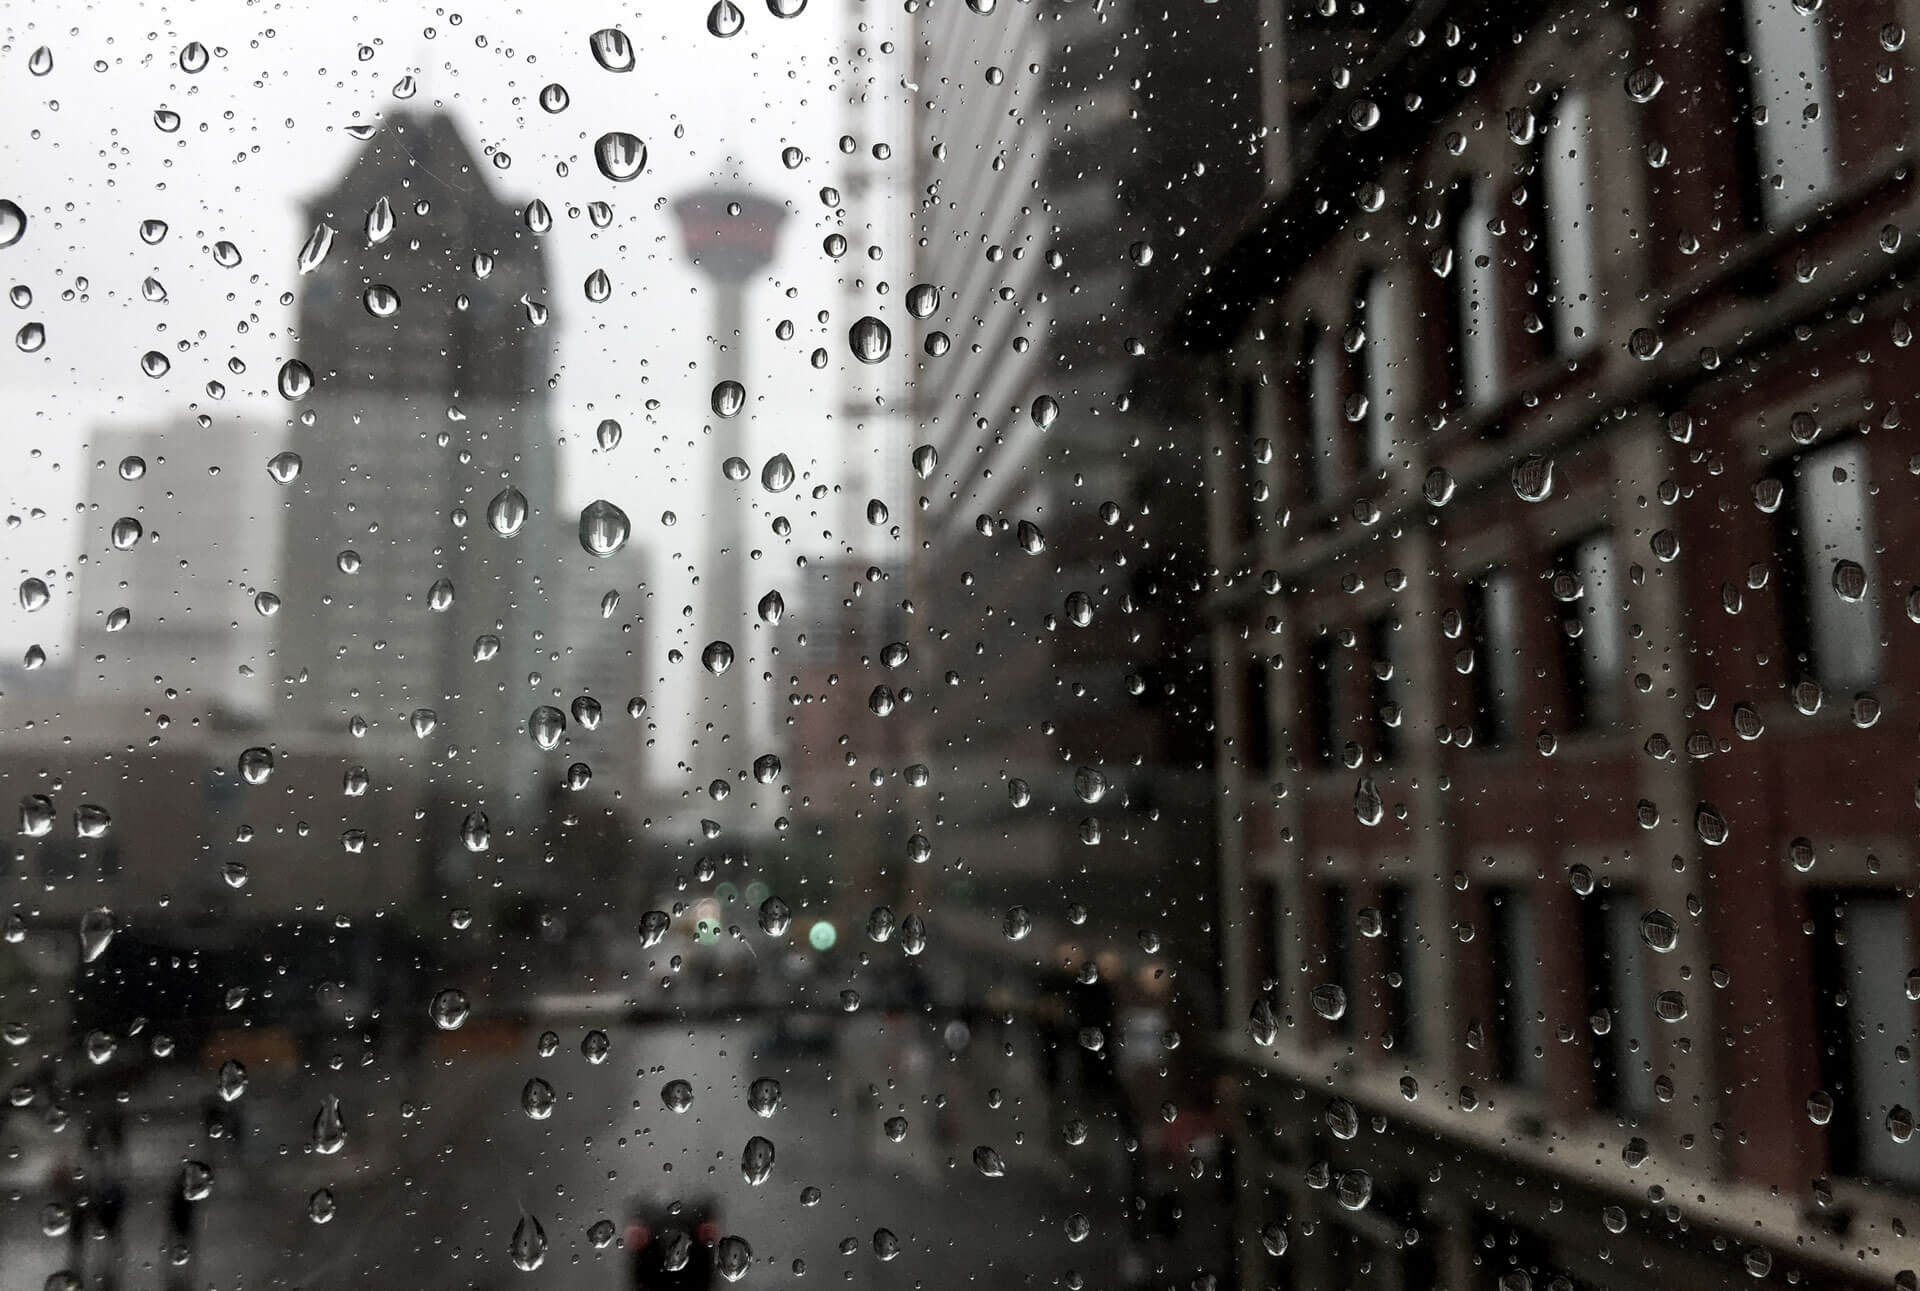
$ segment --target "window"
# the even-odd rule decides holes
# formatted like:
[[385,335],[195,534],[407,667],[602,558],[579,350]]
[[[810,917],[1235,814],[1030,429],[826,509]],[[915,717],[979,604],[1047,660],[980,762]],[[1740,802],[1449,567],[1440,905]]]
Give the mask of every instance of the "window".
[[1456,218],[1451,280],[1455,297],[1450,311],[1457,326],[1451,345],[1457,389],[1469,410],[1495,402],[1501,392],[1502,337],[1498,250],[1492,227],[1496,214],[1485,185],[1474,186]]
[[1247,660],[1244,670],[1246,688],[1245,703],[1245,729],[1243,768],[1249,775],[1265,775],[1272,767],[1273,742],[1268,680],[1269,665],[1264,658]]
[[1838,173],[1828,61],[1826,21],[1818,6],[1797,4],[1794,0],[1741,0],[1749,97],[1755,117],[1751,137],[1761,191],[1761,208],[1768,225],[1783,226],[1814,208],[1832,191]]
[[1414,1020],[1426,1002],[1418,989],[1420,960],[1418,930],[1414,918],[1412,901],[1407,884],[1387,884],[1380,893],[1381,935],[1384,942],[1386,969],[1387,1035],[1394,1053],[1404,1059],[1416,1058],[1418,1049]]
[[1814,971],[1825,1087],[1833,1102],[1830,1137],[1836,1170],[1913,1189],[1920,1188],[1920,1155],[1896,1128],[1903,1115],[1910,1118],[1920,1105],[1920,1083],[1912,1059],[1920,1038],[1916,1031],[1916,1009],[1907,985],[1913,958],[1911,915],[1906,901],[1888,893],[1826,893],[1813,896],[1816,929]]
[[1488,1037],[1494,1058],[1496,1078],[1507,1083],[1532,1087],[1544,1079],[1543,1040],[1540,1019],[1542,1003],[1538,935],[1531,897],[1516,887],[1497,887],[1487,894],[1489,957],[1492,981],[1493,1024]]
[[1593,171],[1597,161],[1586,92],[1578,87],[1562,91],[1551,107],[1551,122],[1540,139],[1540,169],[1546,226],[1545,249],[1550,339],[1556,352],[1570,353],[1587,348],[1597,340],[1600,317],[1596,214],[1592,203]]
[[1644,1117],[1653,1110],[1655,1073],[1648,1058],[1654,1038],[1651,993],[1642,961],[1644,943],[1640,928],[1641,911],[1622,889],[1598,890],[1584,898],[1580,908],[1583,951],[1587,977],[1587,1003],[1594,1048],[1594,1093],[1596,1105],[1630,1117]]
[[1306,715],[1313,764],[1324,769],[1334,766],[1337,760],[1340,736],[1339,679],[1336,675],[1338,643],[1329,632],[1316,634],[1310,645],[1305,680],[1307,694]]
[[1398,619],[1389,614],[1381,614],[1369,619],[1367,626],[1367,642],[1370,659],[1369,682],[1369,715],[1372,731],[1374,757],[1382,763],[1392,763],[1399,756],[1402,713],[1396,697],[1399,687],[1395,648],[1399,627]]
[[1796,457],[1785,473],[1785,495],[1789,504],[1781,509],[1784,627],[1798,673],[1837,690],[1870,686],[1879,677],[1882,653],[1865,442],[1854,437]]
[[1342,370],[1345,360],[1337,337],[1330,328],[1309,327],[1309,344],[1304,356],[1308,369],[1306,417],[1305,472],[1306,495],[1309,501],[1320,501],[1329,496],[1335,487],[1335,455],[1344,423]]
[[1517,679],[1515,588],[1511,573],[1494,568],[1469,581],[1466,590],[1465,631],[1472,650],[1470,674],[1474,739],[1476,744],[1490,748],[1498,747],[1510,737]]
[[1347,888],[1341,884],[1329,884],[1322,889],[1323,983],[1337,988],[1346,1006],[1337,1018],[1330,1019],[1335,1034],[1343,1036],[1352,1033],[1358,1002],[1356,998],[1352,946],[1352,919]]
[[1564,700],[1568,727],[1576,731],[1601,730],[1619,717],[1624,681],[1625,625],[1613,543],[1608,533],[1599,532],[1565,546],[1556,554],[1552,588],[1558,610]]
[[1367,339],[1362,357],[1363,391],[1368,403],[1362,421],[1361,463],[1369,473],[1387,465],[1402,418],[1399,410],[1406,404],[1403,387],[1409,365],[1401,354],[1405,323],[1401,315],[1398,291],[1390,270],[1378,270],[1367,275],[1359,312]]

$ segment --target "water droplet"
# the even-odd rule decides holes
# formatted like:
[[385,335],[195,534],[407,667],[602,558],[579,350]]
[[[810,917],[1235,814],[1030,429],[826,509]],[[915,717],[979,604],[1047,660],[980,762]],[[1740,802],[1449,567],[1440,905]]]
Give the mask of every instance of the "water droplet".
[[312,272],[325,262],[332,249],[337,232],[328,224],[323,221],[315,226],[299,253],[297,262],[298,272],[304,275]]
[[36,577],[29,577],[21,582],[18,589],[19,603],[23,609],[29,612],[37,611],[45,607],[50,601],[50,590],[44,581]]
[[684,1079],[674,1079],[668,1081],[661,1089],[661,1100],[664,1107],[677,1114],[684,1114],[693,1105],[694,1097],[691,1083]]
[[907,310],[911,316],[917,319],[926,319],[936,312],[940,303],[940,289],[932,284],[920,283],[909,288],[905,298]]
[[759,913],[759,923],[763,932],[774,937],[784,936],[791,926],[792,912],[787,903],[777,896],[770,896],[762,903]]
[[715,1250],[715,1268],[727,1282],[736,1282],[743,1278],[751,1265],[753,1256],[751,1248],[746,1240],[736,1235],[729,1235],[721,1238]]
[[1634,102],[1644,104],[1653,100],[1660,92],[1664,85],[1664,78],[1651,66],[1640,66],[1630,71],[1625,78],[1624,86],[1627,93]]
[[467,814],[462,822],[461,835],[463,844],[470,853],[482,853],[489,850],[491,837],[489,819],[485,812],[475,811]]
[[939,460],[937,450],[931,445],[919,445],[913,451],[911,459],[913,468],[917,476],[923,480],[928,479],[937,468]]
[[581,1053],[590,1064],[597,1065],[604,1063],[610,1055],[611,1049],[610,1039],[604,1030],[594,1029],[588,1031],[582,1040]]
[[539,1268],[546,1257],[548,1246],[548,1238],[539,1221],[531,1215],[523,1212],[513,1231],[510,1242],[510,1255],[513,1265],[522,1272],[530,1272]]
[[890,353],[892,342],[891,332],[887,325],[876,317],[869,315],[863,317],[853,324],[849,332],[849,343],[855,357],[861,362],[867,364],[877,364],[885,360]]
[[566,718],[560,709],[547,705],[534,708],[528,719],[529,733],[537,746],[549,752],[557,746],[566,728]]
[[750,1085],[747,1100],[750,1109],[757,1115],[763,1118],[770,1118],[775,1115],[781,1105],[782,1091],[780,1083],[775,1079],[763,1077],[755,1079]]
[[995,1149],[987,1145],[979,1145],[974,1150],[972,1155],[973,1163],[980,1174],[989,1178],[1000,1178],[1005,1176],[1006,1168],[1004,1160]]
[[256,786],[266,783],[272,775],[275,765],[274,756],[270,750],[261,746],[252,746],[242,751],[238,760],[238,772],[246,783]]
[[215,242],[212,251],[213,258],[218,265],[225,268],[234,268],[242,262],[242,255],[236,244],[226,239]]
[[743,29],[745,20],[743,12],[730,0],[716,0],[706,19],[706,27],[710,34],[718,38],[730,38]]
[[504,537],[512,537],[520,531],[526,521],[529,510],[526,496],[515,487],[509,486],[499,491],[488,504],[487,515],[489,526],[494,532]]
[[756,1135],[749,1139],[743,1150],[741,1162],[742,1177],[752,1186],[758,1186],[764,1183],[770,1175],[775,1159],[775,1148],[773,1143],[764,1137]]
[[807,0],[767,0],[767,6],[770,12],[774,17],[782,19],[790,19],[799,16],[805,9]]
[[539,1077],[531,1077],[523,1087],[520,1100],[524,1113],[532,1120],[544,1120],[550,1117],[556,1102],[555,1092],[549,1082]]
[[46,341],[46,333],[44,325],[36,320],[25,324],[16,332],[15,344],[22,352],[33,353],[43,348]]
[[550,209],[541,199],[534,199],[528,203],[523,212],[523,218],[529,230],[537,234],[542,234],[551,230],[553,221]]
[[593,32],[589,39],[590,49],[595,60],[605,70],[616,73],[625,73],[633,70],[635,63],[635,54],[631,41],[623,31],[610,26]]
[[1668,953],[1674,949],[1678,940],[1678,925],[1673,916],[1664,910],[1656,908],[1643,913],[1639,922],[1640,933],[1643,941],[1649,948],[1658,953]]
[[83,962],[91,963],[99,959],[109,946],[118,929],[117,919],[111,911],[104,907],[97,907],[83,913],[79,927],[79,940]]
[[468,1019],[471,1010],[468,998],[461,990],[448,988],[435,993],[430,1003],[429,1015],[438,1029],[448,1031],[456,1030]]
[[1003,920],[1003,933],[1009,941],[1019,941],[1024,939],[1032,932],[1034,924],[1032,913],[1027,907],[1016,905],[1007,911]]
[[721,640],[716,640],[709,643],[704,649],[701,656],[702,664],[710,674],[717,676],[725,673],[734,664],[735,652],[730,644]]
[[773,493],[783,492],[794,484],[795,476],[794,468],[789,458],[782,452],[768,459],[761,471],[761,482],[764,489]]
[[598,168],[605,177],[615,182],[628,182],[637,177],[645,167],[647,156],[646,146],[637,136],[625,131],[613,131],[602,135],[595,144],[595,158]]
[[246,1069],[238,1060],[228,1059],[221,1065],[216,1075],[216,1091],[221,1099],[226,1102],[234,1102],[242,1096],[247,1088],[248,1080]]
[[[167,236],[169,229],[167,222],[157,219],[147,219],[142,221],[138,227],[138,234],[143,241],[150,245],[157,245]],[[7,202],[0,209],[0,234],[5,233],[6,225],[4,207],[13,205]],[[18,232],[24,232],[24,216],[20,216],[19,228],[13,240],[18,240]],[[9,242],[0,241],[0,246],[9,245]],[[14,212],[18,214],[18,208],[14,206]]]
[[602,451],[612,451],[621,441],[623,432],[620,423],[613,419],[603,419],[596,428],[596,442]]
[[1310,1004],[1313,1010],[1318,1016],[1334,1022],[1344,1016],[1347,1008],[1346,992],[1339,984],[1323,983],[1313,987],[1310,993]]
[[649,910],[643,914],[638,923],[638,930],[642,940],[642,948],[649,948],[660,943],[671,927],[671,918],[666,912],[658,910]]
[[1248,1033],[1256,1045],[1264,1048],[1274,1044],[1278,1036],[1278,1024],[1271,1003],[1263,998],[1255,1002],[1250,1011],[1248,1025]]
[[1372,776],[1362,776],[1357,783],[1353,799],[1353,808],[1356,819],[1362,824],[1370,827],[1379,825],[1384,817],[1385,805]]
[[45,76],[53,70],[54,64],[54,55],[48,46],[42,45],[33,50],[28,61],[28,69],[33,76]]
[[344,1146],[347,1135],[338,1097],[333,1095],[326,1095],[312,1125],[311,1143],[316,1152],[323,1155],[337,1154]]
[[378,245],[385,242],[392,234],[395,228],[395,218],[389,197],[381,196],[370,208],[364,222],[365,237],[369,245]]
[[182,123],[182,118],[178,113],[164,107],[155,109],[152,116],[156,128],[165,133],[173,133],[178,131]]
[[756,758],[753,767],[753,774],[756,781],[763,785],[773,784],[779,777],[782,770],[781,760],[774,754],[768,753]]
[[612,1245],[618,1234],[617,1228],[611,1219],[602,1218],[588,1227],[587,1234],[588,1240],[597,1249],[605,1249]]
[[296,401],[306,396],[313,389],[314,375],[310,367],[300,359],[295,358],[284,361],[277,378],[277,387],[281,396],[290,401]]
[[31,837],[42,837],[50,834],[55,818],[55,809],[52,800],[44,794],[30,794],[22,798],[19,807],[19,833]]
[[167,375],[171,368],[171,363],[166,355],[158,351],[148,351],[141,356],[140,365],[144,374],[151,378],[158,379]]
[[1834,563],[1831,578],[1833,590],[1844,602],[1859,602],[1865,597],[1868,585],[1868,576],[1862,565],[1852,560],[1842,559]]
[[197,74],[209,65],[209,52],[203,44],[194,40],[184,47],[179,56],[179,65],[182,70],[190,74]]
[[1712,804],[1703,802],[1697,806],[1695,816],[1695,826],[1697,835],[1710,846],[1718,846],[1725,843],[1730,831],[1726,819]]
[[603,303],[610,299],[612,289],[609,277],[603,269],[596,268],[586,278],[583,286],[584,294],[591,303]]
[[269,618],[277,614],[281,606],[281,598],[272,591],[257,591],[253,599],[254,608],[259,616]]
[[1663,348],[1663,342],[1657,333],[1650,328],[1642,327],[1633,330],[1627,341],[1627,350],[1636,358],[1644,361],[1654,359]]
[[1656,1015],[1662,1022],[1677,1023],[1688,1017],[1688,1005],[1684,994],[1677,990],[1665,990],[1657,994],[1654,1002]]
[[386,284],[376,283],[367,287],[362,296],[363,306],[372,317],[383,319],[389,318],[396,314],[400,306],[400,296],[394,288]]
[[330,1189],[323,1187],[314,1191],[309,1197],[307,1210],[310,1220],[316,1224],[325,1224],[331,1221],[336,1214],[337,1208],[334,1195]]
[[542,109],[550,114],[557,114],[565,110],[570,105],[570,95],[566,88],[558,83],[549,83],[539,91],[538,101]]
[[785,608],[784,599],[778,590],[772,590],[761,597],[756,607],[758,616],[763,622],[771,626],[779,624],[783,617]]
[[627,514],[614,504],[601,498],[589,504],[581,512],[579,523],[579,539],[583,548],[592,555],[606,557],[618,551],[627,543],[631,530]]
[[1554,463],[1552,459],[1544,456],[1530,456],[1513,466],[1510,477],[1513,490],[1521,500],[1531,503],[1541,502],[1552,494],[1554,483]]
[[721,418],[731,418],[739,414],[743,409],[745,400],[745,392],[741,383],[733,380],[723,380],[714,386],[710,401],[713,412]]

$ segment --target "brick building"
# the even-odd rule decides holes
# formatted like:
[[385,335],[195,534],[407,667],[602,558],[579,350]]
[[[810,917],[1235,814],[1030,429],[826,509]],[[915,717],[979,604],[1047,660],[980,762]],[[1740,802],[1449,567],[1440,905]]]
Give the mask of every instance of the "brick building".
[[1901,5],[1650,3],[1642,6],[1419,6],[1331,92],[1269,91],[1307,116],[1267,115],[1286,136],[1267,207],[1227,241],[1140,374],[1167,419],[1205,427],[1225,981],[1223,1048],[1237,1067],[1236,1176],[1243,1284],[1426,1286],[1890,1285],[1916,1267],[1915,1008],[1913,701],[1920,654],[1905,592],[1920,576],[1920,530],[1899,500],[1917,485],[1906,283],[1914,268],[1913,96]]

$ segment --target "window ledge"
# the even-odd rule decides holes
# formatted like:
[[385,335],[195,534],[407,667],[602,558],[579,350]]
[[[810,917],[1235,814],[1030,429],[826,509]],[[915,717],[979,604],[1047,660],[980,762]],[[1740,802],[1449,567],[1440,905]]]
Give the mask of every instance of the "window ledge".
[[1404,1126],[1414,1127],[1463,1149],[1493,1154],[1509,1165],[1533,1169],[1612,1196],[1629,1208],[1643,1205],[1649,1184],[1662,1183],[1672,1204],[1690,1221],[1744,1245],[1760,1242],[1800,1263],[1849,1283],[1865,1278],[1890,1282],[1896,1271],[1920,1263],[1920,1239],[1892,1237],[1891,1221],[1905,1211],[1891,1190],[1847,1180],[1845,1196],[1859,1199],[1868,1230],[1881,1235],[1863,1251],[1860,1239],[1840,1237],[1813,1221],[1791,1201],[1763,1186],[1681,1166],[1666,1152],[1658,1150],[1647,1167],[1634,1171],[1619,1160],[1619,1147],[1633,1132],[1608,1119],[1584,1118],[1578,1125],[1544,1120],[1545,1133],[1533,1135],[1511,1087],[1501,1086],[1500,1106],[1465,1114],[1443,1103],[1445,1087],[1423,1081],[1422,1098],[1410,1103],[1398,1092],[1399,1071],[1341,1060],[1339,1077],[1329,1085],[1329,1045],[1311,1050],[1257,1047],[1243,1032],[1216,1033],[1215,1048],[1226,1059],[1318,1092],[1337,1093]]

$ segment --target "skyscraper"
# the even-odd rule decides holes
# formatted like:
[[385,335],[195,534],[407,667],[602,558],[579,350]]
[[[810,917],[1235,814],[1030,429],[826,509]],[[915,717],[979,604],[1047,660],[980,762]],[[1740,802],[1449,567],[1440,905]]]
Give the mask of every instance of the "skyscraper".
[[[502,813],[515,794],[532,801],[535,747],[517,732],[534,702],[518,689],[532,662],[534,624],[523,611],[549,551],[556,481],[544,381],[550,366],[546,270],[534,229],[543,224],[537,203],[518,213],[492,191],[448,115],[402,112],[389,117],[338,182],[309,202],[311,263],[299,308],[297,360],[313,374],[289,446],[305,463],[291,500],[280,594],[288,738],[339,746],[355,762],[408,768],[397,774],[458,802]],[[509,488],[500,509],[490,520],[489,503]],[[281,393],[298,395],[297,369]]]

